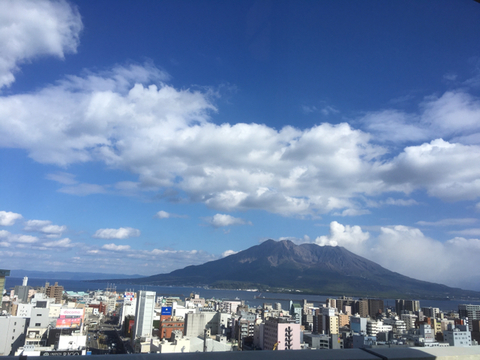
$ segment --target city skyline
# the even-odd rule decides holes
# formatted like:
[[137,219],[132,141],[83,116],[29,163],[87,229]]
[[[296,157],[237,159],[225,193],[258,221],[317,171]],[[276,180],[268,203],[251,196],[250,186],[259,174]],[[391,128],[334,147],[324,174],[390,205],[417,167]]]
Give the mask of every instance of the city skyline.
[[342,246],[389,269],[414,278],[480,291],[480,218],[480,51],[478,43],[480,5],[474,1],[354,2],[263,1],[223,2],[168,1],[139,4],[131,2],[0,1],[0,249],[2,269],[71,270],[152,275],[221,258],[269,239]]

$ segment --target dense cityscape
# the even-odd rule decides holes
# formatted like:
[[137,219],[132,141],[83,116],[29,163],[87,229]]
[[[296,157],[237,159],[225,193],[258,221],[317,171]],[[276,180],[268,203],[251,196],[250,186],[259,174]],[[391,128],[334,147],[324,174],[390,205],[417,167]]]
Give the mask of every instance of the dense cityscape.
[[155,291],[117,292],[115,288],[85,292],[69,291],[57,283],[34,288],[28,285],[28,277],[24,278],[22,284],[10,289],[3,289],[9,270],[0,270],[3,293],[0,321],[0,355],[31,356],[145,353],[172,353],[268,350],[305,350],[366,348],[447,347],[477,347],[480,340],[480,305],[460,304],[457,311],[446,312],[434,307],[422,307],[419,300],[397,299],[394,306],[386,306],[383,299],[354,299],[350,297],[327,298],[325,302],[290,301],[287,309],[279,302],[264,302],[262,306],[250,307],[241,299],[228,300],[206,299],[194,292],[185,298],[158,295]]

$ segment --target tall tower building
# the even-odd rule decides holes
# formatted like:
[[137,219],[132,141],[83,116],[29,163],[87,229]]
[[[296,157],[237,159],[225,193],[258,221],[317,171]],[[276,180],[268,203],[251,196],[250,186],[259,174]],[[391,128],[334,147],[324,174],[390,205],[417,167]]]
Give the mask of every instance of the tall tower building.
[[6,276],[10,276],[10,270],[4,270],[0,269],[0,292],[1,290],[0,299],[0,309],[2,305],[2,302],[3,294],[5,283],[5,278]]
[[140,338],[150,338],[152,334],[154,311],[156,300],[156,292],[148,291],[139,291],[137,294],[137,299],[135,315],[135,320],[134,333],[133,339]]

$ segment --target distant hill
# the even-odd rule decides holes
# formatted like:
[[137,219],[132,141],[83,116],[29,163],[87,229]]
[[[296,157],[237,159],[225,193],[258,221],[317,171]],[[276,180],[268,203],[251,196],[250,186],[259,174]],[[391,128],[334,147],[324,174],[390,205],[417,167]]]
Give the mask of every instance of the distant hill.
[[331,295],[342,295],[390,298],[433,298],[442,299],[465,298],[476,299],[480,298],[480,292],[470,291],[418,280],[390,271],[371,261],[354,254],[342,247],[320,246],[313,244],[296,245],[290,241],[280,241],[268,240],[258,245],[224,258],[196,266],[191,266],[165,274],[160,274],[133,280],[127,279],[115,281],[138,284],[165,285],[204,286],[223,288],[257,288],[262,290],[283,291],[292,291]]
[[100,273],[80,272],[59,272],[47,271],[49,272],[42,271],[20,270],[10,270],[10,276],[13,277],[22,278],[26,276],[30,278],[48,279],[65,280],[107,280],[119,278],[122,279],[128,279],[141,278],[145,276],[140,275],[111,274]]

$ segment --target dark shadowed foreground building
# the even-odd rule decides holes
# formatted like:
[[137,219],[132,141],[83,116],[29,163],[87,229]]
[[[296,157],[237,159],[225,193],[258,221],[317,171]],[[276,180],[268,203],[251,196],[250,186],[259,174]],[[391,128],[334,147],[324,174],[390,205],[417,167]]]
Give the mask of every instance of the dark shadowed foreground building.
[[[392,348],[370,349],[313,350],[259,351],[214,352],[204,352],[176,354],[172,353],[160,354],[139,354],[117,355],[95,355],[95,360],[198,360],[298,360],[397,360],[476,360],[480,359],[480,346],[465,348],[452,347],[446,348],[408,348],[396,349]],[[18,357],[6,356],[4,360],[18,360]],[[39,360],[43,357],[33,357],[29,356],[27,360]]]

